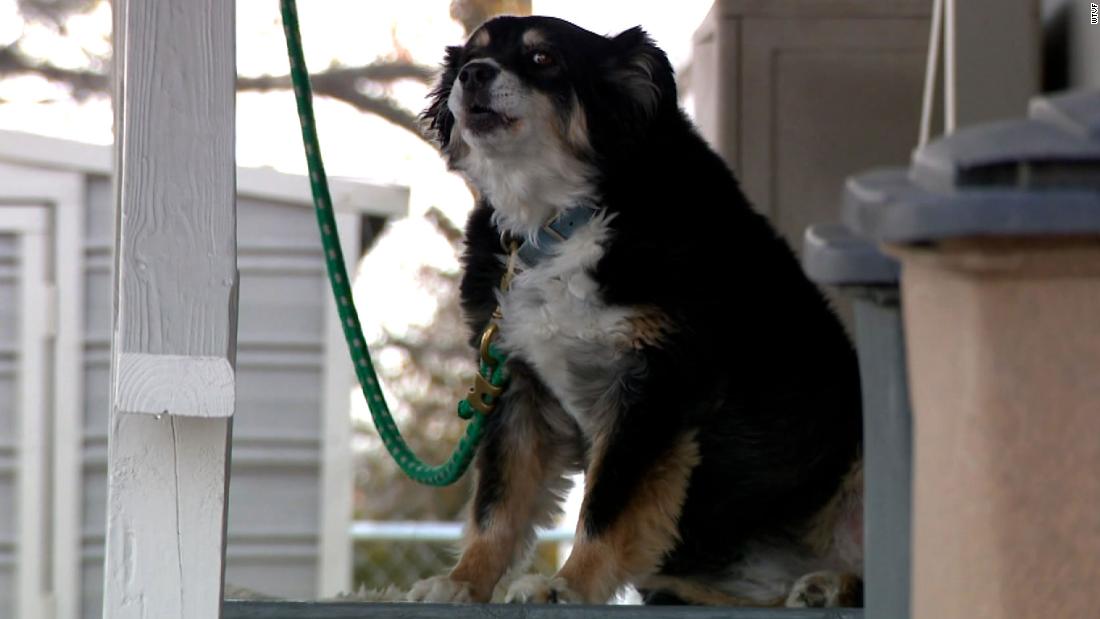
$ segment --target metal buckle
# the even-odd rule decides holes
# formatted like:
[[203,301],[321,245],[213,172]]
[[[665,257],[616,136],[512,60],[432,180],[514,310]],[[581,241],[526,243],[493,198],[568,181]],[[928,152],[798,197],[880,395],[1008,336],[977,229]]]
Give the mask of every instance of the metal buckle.
[[[490,383],[478,372],[474,379],[474,385],[470,389],[466,401],[476,410],[484,414],[489,414],[495,409],[496,403],[496,399],[503,393],[503,388],[494,386]],[[492,398],[491,402],[488,398]]]
[[498,362],[490,355],[490,345],[495,338],[498,332],[498,326],[495,322],[491,322],[489,326],[483,331],[480,341],[480,345],[479,349],[482,362],[491,366],[495,366]]
[[[474,409],[484,414],[491,413],[495,408],[496,400],[503,392],[504,388],[495,386],[479,371],[475,374],[473,386],[469,390],[466,402]],[[498,321],[502,320],[502,312],[499,304],[494,311],[488,325],[482,333],[480,338],[479,349],[481,361],[488,370],[487,374],[492,375],[500,361],[492,356],[491,345],[499,331]],[[515,274],[518,244],[512,239],[509,249],[509,259],[500,285],[501,291],[507,291]]]

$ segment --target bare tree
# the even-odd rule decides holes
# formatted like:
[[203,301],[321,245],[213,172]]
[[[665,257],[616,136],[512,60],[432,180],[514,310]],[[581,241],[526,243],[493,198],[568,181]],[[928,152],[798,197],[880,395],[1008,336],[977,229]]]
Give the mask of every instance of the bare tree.
[[451,17],[462,24],[467,35],[471,34],[479,25],[491,17],[501,14],[526,15],[531,14],[531,0],[452,0],[450,8]]
[[[376,115],[424,140],[419,128],[416,113],[402,106],[384,93],[385,87],[397,81],[409,79],[427,84],[433,80],[436,73],[434,68],[401,58],[394,60],[380,60],[361,66],[333,66],[310,75],[316,95],[342,101],[363,112]],[[57,66],[44,59],[33,57],[24,52],[20,37],[10,43],[0,47],[0,78],[28,75],[37,75],[67,87],[70,95],[79,100],[92,96],[109,94],[110,85],[109,75],[110,57],[85,51],[88,60],[87,68],[77,69]],[[63,34],[68,17],[90,11],[106,0],[20,0],[17,5],[24,20],[48,26]],[[238,79],[238,91],[270,91],[291,89],[289,75],[268,75],[256,77],[242,77]]]
[[[382,60],[359,66],[334,66],[310,75],[315,94],[344,102],[363,112],[376,115],[422,139],[416,112],[405,108],[384,93],[384,89],[371,86],[385,86],[399,80],[407,79],[430,84],[436,75],[436,69],[406,59]],[[22,75],[37,75],[69,87],[70,94],[77,99],[108,94],[110,58],[87,52],[89,69],[73,69],[57,66],[45,60],[31,57],[22,51],[21,37],[0,48],[0,78]],[[49,26],[63,33],[67,19],[73,15],[88,12],[107,0],[17,0],[18,9],[25,20]],[[449,13],[469,33],[487,18],[500,13],[530,14],[531,0],[452,0]],[[269,91],[291,89],[291,83],[288,74],[238,78],[238,91]]]

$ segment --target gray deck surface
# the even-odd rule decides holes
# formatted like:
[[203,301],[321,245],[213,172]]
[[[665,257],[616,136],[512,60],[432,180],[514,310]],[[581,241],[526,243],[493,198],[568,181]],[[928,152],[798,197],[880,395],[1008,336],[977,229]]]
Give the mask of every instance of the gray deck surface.
[[791,609],[711,608],[656,606],[581,606],[523,605],[374,603],[356,602],[225,601],[222,619],[596,619],[606,617],[625,619],[636,617],[651,619],[670,617],[681,619],[863,619],[862,609]]

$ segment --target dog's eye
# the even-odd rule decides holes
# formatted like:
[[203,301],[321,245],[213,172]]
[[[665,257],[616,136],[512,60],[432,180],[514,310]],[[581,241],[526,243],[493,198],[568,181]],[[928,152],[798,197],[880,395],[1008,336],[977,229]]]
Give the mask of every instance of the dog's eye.
[[554,62],[553,58],[548,53],[541,51],[536,51],[531,54],[530,58],[533,63],[538,66],[543,67],[551,66]]

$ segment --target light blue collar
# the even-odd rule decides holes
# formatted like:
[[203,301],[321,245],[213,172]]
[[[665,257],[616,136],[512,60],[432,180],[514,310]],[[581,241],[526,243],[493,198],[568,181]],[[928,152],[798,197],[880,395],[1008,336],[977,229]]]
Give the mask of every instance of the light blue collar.
[[517,254],[526,266],[533,267],[553,253],[554,248],[571,237],[575,232],[594,218],[596,214],[600,212],[600,208],[593,204],[587,203],[569,208],[542,226],[537,232],[534,238],[526,240],[518,247]]

